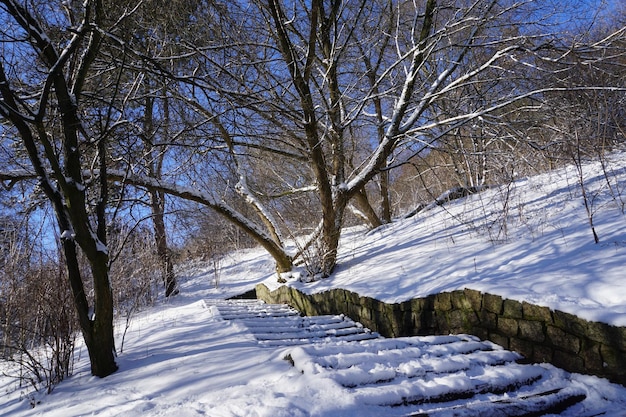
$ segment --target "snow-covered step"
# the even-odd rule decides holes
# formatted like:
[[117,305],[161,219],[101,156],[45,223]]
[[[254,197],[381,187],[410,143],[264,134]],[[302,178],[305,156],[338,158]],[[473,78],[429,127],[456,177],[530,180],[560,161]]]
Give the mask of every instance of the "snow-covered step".
[[223,319],[230,320],[237,320],[245,325],[260,343],[265,346],[290,346],[314,343],[322,343],[332,340],[357,341],[380,337],[377,333],[373,333],[360,324],[342,315],[328,315],[312,317],[303,317],[294,309],[286,305],[268,304],[255,300],[223,300],[212,303],[219,311]]
[[546,414],[558,414],[585,399],[585,391],[573,387],[554,367],[517,363],[521,356],[488,342],[482,342],[473,336],[461,335],[368,340],[356,343],[346,343],[342,342],[300,346],[291,350],[289,356],[295,367],[302,372],[333,380],[345,389],[356,402],[394,410],[408,410],[406,416],[540,416]]
[[515,396],[507,395],[501,398],[489,400],[472,402],[466,404],[440,408],[427,411],[408,414],[404,417],[456,417],[463,416],[468,417],[472,416],[479,417],[525,417],[561,414],[571,407],[586,399],[586,393],[579,388],[565,387],[529,395]]
[[264,331],[277,333],[282,331],[285,332],[290,332],[294,329],[324,330],[329,329],[338,329],[357,326],[355,322],[342,316],[321,316],[314,321],[309,317],[303,317],[295,316],[287,318],[273,318],[261,320],[257,319],[244,319],[240,321],[250,328],[254,328],[255,332],[262,332]]
[[273,340],[259,340],[259,343],[264,346],[272,347],[285,346],[294,346],[310,344],[322,344],[338,340],[345,342],[355,342],[380,337],[377,333],[361,332],[360,333],[356,333],[339,336],[332,336],[308,338],[304,337],[300,338]]
[[407,373],[418,375],[428,372],[450,372],[460,369],[467,369],[474,363],[494,364],[506,362],[512,362],[523,358],[519,354],[505,350],[491,342],[481,341],[472,336],[441,336],[434,338],[428,343],[411,338],[382,339],[350,346],[337,346],[335,351],[331,348],[311,346],[306,348],[308,356],[317,356],[316,361],[319,366],[332,369],[336,372],[343,369],[354,369],[357,364],[384,364],[388,367],[395,368],[402,365],[400,369]]
[[237,319],[240,320],[266,318],[300,317],[298,311],[286,305],[280,304],[268,304],[255,300],[225,300],[212,303],[219,309],[222,318],[229,320]]
[[232,312],[234,313],[225,312],[221,314],[222,318],[226,320],[237,320],[254,319],[266,317],[284,317],[293,316],[293,314],[289,312],[258,312],[240,313]]
[[397,406],[418,405],[426,403],[439,403],[471,398],[479,394],[498,394],[515,391],[521,387],[530,385],[544,377],[545,370],[539,366],[512,364],[505,366],[487,366],[481,369],[481,372],[459,372],[451,374],[436,375],[408,380],[404,378],[395,379],[389,382],[383,382],[375,385],[359,386],[353,389],[353,394],[357,401],[373,405]]
[[258,332],[258,330],[254,328],[250,329],[259,340],[270,340],[293,339],[307,338],[308,339],[318,339],[328,337],[335,337],[351,335],[361,333],[363,333],[362,329],[355,327],[343,327],[345,328],[317,329],[296,329],[295,331],[285,332]]
[[439,358],[435,360],[426,356],[422,358],[381,358],[377,361],[371,360],[354,364],[347,368],[334,369],[334,379],[345,387],[355,387],[355,380],[361,386],[369,384],[376,384],[382,381],[389,381],[399,378],[423,378],[430,376],[453,373],[462,371],[466,372],[480,367],[501,365],[515,361],[520,356],[513,352],[502,350],[498,351],[482,352],[459,355],[453,357]]

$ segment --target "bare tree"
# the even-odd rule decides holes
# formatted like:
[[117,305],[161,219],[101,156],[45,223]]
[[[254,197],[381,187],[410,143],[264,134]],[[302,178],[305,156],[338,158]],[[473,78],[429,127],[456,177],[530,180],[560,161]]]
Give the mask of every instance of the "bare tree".
[[[524,141],[524,128],[511,122],[528,111],[541,111],[549,92],[615,89],[611,81],[576,81],[566,86],[542,85],[541,80],[571,65],[567,47],[557,33],[564,27],[553,2],[500,0],[399,2],[381,0],[354,2],[316,0],[302,3],[261,0],[245,3],[186,2],[196,19],[207,18],[209,29],[187,30],[175,24],[174,13],[157,22],[169,29],[138,30],[137,37],[114,36],[109,32],[103,32],[115,47],[109,55],[134,71],[168,83],[168,94],[136,94],[139,89],[127,88],[124,96],[139,100],[163,100],[158,106],[180,109],[186,121],[178,130],[161,130],[160,151],[149,146],[138,152],[136,143],[129,136],[128,149],[158,161],[163,149],[178,149],[159,163],[175,168],[176,175],[134,169],[134,155],[118,166],[90,170],[89,179],[111,179],[150,190],[159,202],[165,193],[206,205],[249,234],[274,257],[279,273],[291,270],[294,261],[307,252],[308,270],[315,276],[328,276],[335,266],[340,235],[351,207],[373,226],[390,220],[391,204],[388,184],[395,168],[438,149],[460,156],[451,160],[460,181],[474,187],[486,182],[496,166],[509,173],[511,157]],[[303,195],[315,205],[303,228],[285,209],[297,205],[284,199]],[[131,135],[154,138],[155,122],[149,110],[133,126],[144,126]],[[300,236],[309,234],[294,253],[287,251],[283,236]],[[379,201],[372,200],[372,183],[378,179]]]
[[[319,226],[309,239],[320,252],[313,258],[318,264],[311,269],[321,276],[329,275],[335,266],[338,242],[349,201],[363,196],[364,187],[378,175],[420,153],[426,152],[463,132],[484,132],[473,140],[473,154],[482,159],[471,164],[479,168],[471,182],[484,182],[488,153],[485,130],[503,131],[506,121],[506,107],[546,92],[545,88],[523,81],[529,75],[552,70],[543,64],[560,28],[556,24],[551,35],[546,29],[554,21],[543,2],[476,1],[472,2],[428,1],[422,3],[314,1],[309,4],[291,4],[269,0],[245,5],[231,5],[230,17],[239,24],[227,50],[216,46],[196,49],[201,75],[190,81],[220,108],[206,117],[228,119],[222,126],[231,138],[230,142],[240,149],[239,167],[252,166],[245,150],[253,147],[264,150],[275,163],[275,172],[286,159],[303,161],[313,174],[315,191],[319,206]],[[198,107],[206,107],[206,101],[196,101]],[[504,30],[505,24],[516,30]],[[270,194],[257,189],[256,194]]]
[[[11,0],[2,0],[0,10],[3,26],[0,38],[4,52],[0,61],[0,115],[9,122],[3,127],[4,133],[19,138],[20,146],[25,150],[40,187],[54,209],[70,285],[81,329],[89,353],[92,374],[103,378],[117,370],[113,332],[113,301],[109,279],[109,261],[106,243],[106,221],[107,187],[105,138],[93,136],[83,121],[82,104],[85,83],[101,42],[101,32],[97,29],[103,14],[103,3],[98,0],[85,2],[83,7],[63,11],[55,8],[40,10],[41,5]],[[84,254],[89,264],[94,293],[93,304],[87,297],[83,273],[79,264],[79,250]],[[89,165],[85,158],[87,148],[91,150],[99,172],[98,180],[89,185],[84,181],[83,172]],[[92,215],[89,208],[88,187],[99,196]]]

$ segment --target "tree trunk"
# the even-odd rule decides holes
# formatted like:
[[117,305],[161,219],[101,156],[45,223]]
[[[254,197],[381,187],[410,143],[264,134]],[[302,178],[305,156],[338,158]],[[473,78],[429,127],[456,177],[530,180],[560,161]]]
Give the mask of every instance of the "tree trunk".
[[92,346],[88,348],[90,352],[91,368],[92,374],[96,376],[103,377],[107,376],[115,372],[118,368],[115,359],[115,349],[113,327],[113,299],[108,277],[108,257],[104,253],[98,261],[91,265],[92,274],[94,275],[95,297],[94,304],[95,315],[91,335],[93,342]]
[[167,243],[166,230],[164,220],[164,193],[156,190],[150,190],[152,218],[154,227],[154,234],[158,257],[161,263],[162,276],[165,287],[165,297],[178,294],[177,282]]
[[344,192],[338,191],[333,201],[332,213],[332,222],[328,221],[322,230],[320,250],[321,267],[320,274],[323,277],[328,277],[333,271],[336,266],[339,242],[343,225],[345,210],[350,197]]
[[63,246],[68,276],[75,306],[79,320],[81,330],[89,356],[92,376],[105,377],[115,372],[118,368],[115,359],[115,349],[112,323],[113,319],[112,296],[110,288],[103,288],[108,286],[108,269],[106,255],[101,260],[102,265],[92,265],[92,272],[94,276],[94,282],[96,297],[94,311],[90,311],[84,288],[79,265],[75,243],[73,239],[63,239]]
[[391,202],[389,190],[389,173],[386,169],[380,173],[380,184],[381,206],[381,221],[386,224],[391,223],[392,217]]
[[[371,228],[376,228],[382,225],[383,223],[369,202],[366,191],[363,187],[353,196],[355,206],[363,213]],[[385,210],[382,211],[385,212]]]

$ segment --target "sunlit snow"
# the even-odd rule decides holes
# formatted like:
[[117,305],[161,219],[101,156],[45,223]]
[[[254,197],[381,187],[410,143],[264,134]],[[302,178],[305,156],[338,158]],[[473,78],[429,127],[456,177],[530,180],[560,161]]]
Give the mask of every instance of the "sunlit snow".
[[[80,348],[74,376],[58,385],[50,396],[38,393],[8,377],[0,376],[0,416],[214,416],[324,416],[379,416],[381,410],[372,404],[381,399],[393,400],[402,396],[436,395],[446,387],[470,388],[480,386],[485,379],[505,384],[513,378],[531,379],[550,371],[572,380],[571,391],[586,393],[585,406],[606,411],[605,415],[620,416],[626,408],[626,388],[592,376],[570,375],[546,364],[497,368],[479,375],[453,373],[416,385],[402,385],[381,389],[361,389],[348,394],[346,387],[391,377],[395,372],[415,377],[429,368],[441,371],[459,364],[437,361],[418,355],[422,348],[402,340],[382,339],[388,349],[403,348],[417,357],[396,367],[392,360],[370,367],[350,368],[371,354],[363,345],[337,344],[291,347],[261,347],[249,330],[236,320],[224,320],[211,301],[242,293],[263,282],[270,286],[277,286],[273,262],[261,249],[237,252],[222,259],[216,271],[211,265],[190,264],[178,271],[182,292],[171,300],[163,300],[132,318],[118,362],[120,370],[103,380],[90,376],[85,348]],[[336,274],[315,283],[288,282],[303,291],[314,292],[340,287],[392,303],[443,291],[469,288],[549,307],[617,325],[626,326],[626,281],[623,270],[626,260],[626,218],[622,209],[626,200],[626,155],[619,155],[607,177],[599,165],[591,165],[585,170],[587,193],[593,195],[594,223],[601,243],[594,244],[574,169],[560,170],[499,187],[418,214],[370,232],[357,228],[345,232]],[[496,349],[489,355],[511,359],[512,353]],[[121,321],[116,330],[118,348],[125,325]],[[289,355],[296,360],[299,368],[284,359]],[[4,364],[1,371],[11,372]]]

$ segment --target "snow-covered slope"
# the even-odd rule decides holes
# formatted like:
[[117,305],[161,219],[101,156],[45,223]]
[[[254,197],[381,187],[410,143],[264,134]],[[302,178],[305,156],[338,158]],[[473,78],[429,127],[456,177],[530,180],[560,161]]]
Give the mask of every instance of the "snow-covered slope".
[[338,268],[331,278],[308,284],[290,283],[305,292],[320,292],[337,286],[387,302],[396,302],[440,292],[469,288],[572,313],[587,319],[626,327],[626,216],[624,211],[626,200],[626,154],[617,154],[604,164],[592,163],[584,166],[584,186],[600,243],[595,244],[585,206],[577,170],[572,167],[521,180],[440,206],[367,233],[354,231],[342,241]]
[[[592,163],[585,168],[585,185],[600,242],[594,245],[576,170],[566,169],[523,180],[438,207],[371,232],[356,229],[345,232],[337,272],[331,277],[315,283],[289,282],[304,291],[315,292],[338,286],[389,302],[467,287],[558,309],[590,319],[626,326],[626,273],[621,272],[626,262],[626,222],[622,201],[626,201],[626,154],[617,154],[608,169]],[[60,384],[50,396],[36,393],[5,376],[0,376],[0,416],[182,416],[371,416],[379,414],[356,396],[348,396],[340,385],[322,376],[301,372],[283,358],[299,347],[262,347],[248,329],[236,320],[223,320],[210,301],[241,293],[261,282],[277,286],[271,259],[262,250],[248,250],[226,257],[215,272],[212,266],[194,266],[180,271],[181,295],[133,316],[118,360],[120,371],[102,380],[91,376],[85,350],[81,348],[73,377]],[[570,378],[588,392],[588,403],[597,409],[610,405],[610,415],[620,416],[626,408],[626,389],[594,377],[574,375]],[[119,347],[125,322],[120,322],[116,334]],[[4,365],[0,365],[0,375],[11,371]]]

